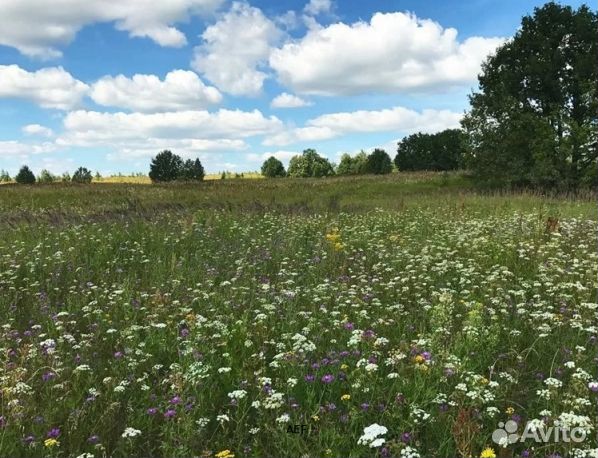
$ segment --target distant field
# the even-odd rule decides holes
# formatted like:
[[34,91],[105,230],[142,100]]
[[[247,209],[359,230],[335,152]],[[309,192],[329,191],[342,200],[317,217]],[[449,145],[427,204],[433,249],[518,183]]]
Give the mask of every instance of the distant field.
[[[490,448],[499,456],[584,456],[580,450],[596,447],[597,353],[598,227],[594,196],[548,197],[532,193],[480,193],[460,174],[413,173],[376,177],[318,179],[214,180],[198,184],[93,183],[89,185],[1,186],[0,193],[0,360],[1,367],[0,456],[219,456],[375,456],[402,456],[479,456]],[[499,423],[509,419],[521,426],[526,421],[567,422],[584,432],[584,442],[516,443],[503,450],[491,438]]]
[[[104,177],[92,180],[97,183],[119,183],[142,184],[150,184],[151,182],[148,176],[112,176],[108,177]],[[263,179],[262,175],[256,172],[251,172],[247,173],[243,173],[242,177],[237,177],[233,174],[228,174],[225,179]],[[221,174],[207,174],[204,179],[207,180],[221,180]]]

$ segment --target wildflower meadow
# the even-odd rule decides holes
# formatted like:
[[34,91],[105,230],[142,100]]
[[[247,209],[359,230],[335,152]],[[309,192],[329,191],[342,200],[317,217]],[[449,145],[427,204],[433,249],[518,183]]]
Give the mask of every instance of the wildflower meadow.
[[[206,183],[192,187],[107,184],[84,186],[51,185],[29,188],[0,187],[0,365],[0,456],[51,457],[195,456],[225,458],[257,456],[375,457],[595,457],[597,453],[598,353],[597,310],[598,230],[594,204],[590,198],[511,194],[480,194],[464,187],[459,176],[406,174],[402,177],[313,180],[254,180]],[[558,426],[576,428],[579,440],[515,440],[529,423],[539,429]],[[506,424],[504,437],[495,432]]]

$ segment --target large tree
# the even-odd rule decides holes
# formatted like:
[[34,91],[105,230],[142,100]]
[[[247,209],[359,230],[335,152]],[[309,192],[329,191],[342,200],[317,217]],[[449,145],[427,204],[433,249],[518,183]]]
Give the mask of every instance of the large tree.
[[344,153],[341,157],[340,162],[337,167],[336,172],[339,175],[356,175],[368,173],[366,171],[367,161],[368,157],[366,152],[362,151],[354,156],[350,156],[348,153]]
[[457,129],[448,129],[434,134],[427,134],[419,133],[410,135],[404,138],[399,142],[397,152],[394,161],[397,168],[401,171],[425,170],[440,171],[453,170],[460,167],[465,153],[463,133]]
[[188,159],[183,163],[180,174],[179,178],[188,181],[203,181],[205,174],[203,166],[198,158],[194,159],[196,160]]
[[285,171],[283,163],[274,156],[271,156],[267,159],[266,159],[262,165],[261,170],[262,175],[269,178],[282,177],[286,176],[286,171]]
[[313,149],[305,149],[301,155],[294,156],[290,161],[288,171],[288,175],[292,177],[322,177],[335,174],[332,164],[325,158],[321,156]]
[[478,178],[503,184],[573,187],[596,180],[597,139],[598,125],[596,113],[598,108],[596,89],[597,78],[596,53],[598,48],[597,15],[586,6],[576,9],[551,2],[534,10],[534,14],[523,18],[521,27],[514,37],[498,49],[484,64],[479,79],[479,91],[470,96],[471,110],[461,122],[468,136],[469,165]]
[[390,156],[382,149],[375,149],[371,154],[367,156],[366,166],[365,167],[366,173],[375,174],[389,174],[392,170],[392,162]]
[[151,162],[149,176],[153,182],[164,182],[176,180],[181,177],[183,168],[183,161],[179,156],[174,154],[169,150],[164,150],[155,156]]
[[16,183],[21,184],[34,184],[36,181],[35,175],[33,173],[27,165],[23,165],[25,166],[22,166],[15,178]]

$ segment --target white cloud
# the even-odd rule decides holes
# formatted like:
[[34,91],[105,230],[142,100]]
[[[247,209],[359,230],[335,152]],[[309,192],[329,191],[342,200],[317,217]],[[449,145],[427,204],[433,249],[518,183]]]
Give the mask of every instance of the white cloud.
[[332,0],[310,0],[308,4],[304,8],[305,13],[312,15],[317,15],[321,13],[326,13],[330,11],[332,7]]
[[56,146],[50,142],[36,143],[30,144],[12,140],[7,141],[0,141],[0,158],[15,158],[25,160],[32,154],[40,154],[52,152],[56,150]]
[[297,96],[284,92],[274,98],[271,103],[271,108],[291,108],[302,107],[311,105],[311,103]]
[[34,72],[27,71],[16,65],[0,65],[0,97],[19,98],[30,100],[45,108],[55,108],[65,110],[70,109],[78,105],[89,88],[86,84],[73,78],[71,74],[66,71],[61,67],[55,67],[43,68]]
[[245,3],[235,2],[229,11],[225,14],[214,24],[205,29],[202,35],[204,43],[195,48],[192,67],[222,90],[233,95],[256,95],[260,93],[264,80],[269,76],[258,68],[267,61],[272,46],[281,38],[281,32],[272,21],[265,16],[258,8],[252,7]]
[[238,151],[246,149],[248,146],[243,140],[221,139],[201,139],[189,138],[175,139],[153,138],[143,141],[115,141],[108,144],[113,148],[114,152],[108,154],[107,159],[111,161],[131,160],[147,158],[155,156],[161,150],[168,149],[185,158],[193,158],[203,153],[228,152]]
[[22,132],[28,135],[31,135],[47,137],[52,137],[54,133],[52,129],[46,127],[39,124],[30,124],[22,127]]
[[446,110],[437,110],[429,109],[419,112],[402,107],[373,111],[360,110],[353,112],[346,112],[326,114],[307,121],[307,126],[281,132],[266,138],[263,144],[268,145],[282,146],[298,142],[305,142],[329,139],[350,133],[366,133],[392,131],[404,133],[423,132],[435,132],[450,128],[458,127],[462,114]]
[[301,153],[293,151],[277,150],[279,151],[267,152],[261,154],[251,153],[246,156],[249,161],[254,162],[262,162],[273,156],[281,161],[286,163],[293,157]]
[[474,82],[483,60],[503,42],[502,38],[471,37],[461,42],[457,41],[457,30],[450,28],[443,29],[438,23],[430,20],[421,20],[410,13],[375,13],[369,23],[359,22],[350,25],[338,23],[323,27],[313,28],[299,41],[288,43],[272,52],[269,62],[282,83],[299,93],[326,95],[347,95],[372,92],[398,92],[408,90],[441,90],[451,86],[469,84]]
[[155,75],[136,74],[131,79],[121,74],[115,77],[107,76],[94,83],[91,88],[90,96],[99,105],[119,107],[142,112],[153,112],[198,109],[204,108],[209,105],[218,103],[222,100],[222,96],[216,88],[210,86],[206,86],[193,71],[175,70],[168,73],[162,81]]
[[118,30],[127,31],[131,37],[147,37],[162,46],[182,46],[186,44],[186,36],[171,24],[187,20],[189,16],[213,11],[222,4],[224,0],[170,0],[166,1],[144,0],[121,0],[117,1],[97,0],[2,0],[2,14],[0,14],[0,44],[17,48],[20,52],[29,56],[48,58],[58,57],[62,54],[57,48],[71,42],[79,30],[86,25],[98,22],[113,22]]
[[87,111],[81,110],[68,113],[64,120],[65,133],[57,139],[57,143],[63,145],[92,146],[105,142],[132,140],[143,140],[155,138],[174,139],[194,138],[199,139],[214,139],[225,138],[236,139],[272,133],[281,129],[282,122],[274,116],[266,117],[258,110],[246,111],[221,109],[213,113],[205,111],[183,111],[148,114],[140,113],[114,113]]

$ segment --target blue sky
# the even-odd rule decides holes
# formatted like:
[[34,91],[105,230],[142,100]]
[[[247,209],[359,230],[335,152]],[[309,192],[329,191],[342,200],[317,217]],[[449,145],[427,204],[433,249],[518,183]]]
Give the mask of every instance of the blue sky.
[[[165,147],[185,157],[199,157],[208,171],[255,171],[271,153],[286,162],[293,155],[311,146],[335,162],[342,153],[383,146],[394,157],[396,140],[416,131],[432,132],[458,126],[484,58],[517,30],[522,17],[544,2],[518,0],[490,1],[386,1],[294,0],[235,2],[224,0],[125,0],[107,3],[103,0],[4,0],[0,20],[0,168],[14,174],[21,164],[29,164],[36,173],[45,167],[56,174],[83,166],[105,173],[147,172],[150,158]],[[561,2],[577,7],[583,2]]]

